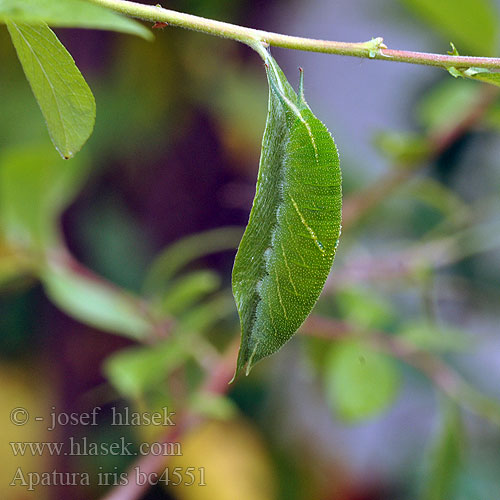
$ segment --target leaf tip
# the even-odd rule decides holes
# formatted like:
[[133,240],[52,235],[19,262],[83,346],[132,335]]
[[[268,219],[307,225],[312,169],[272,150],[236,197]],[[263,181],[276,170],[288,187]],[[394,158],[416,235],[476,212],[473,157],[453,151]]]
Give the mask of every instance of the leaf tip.
[[75,154],[75,152],[74,151],[70,151],[66,149],[62,150],[56,143],[54,139],[51,137],[52,142],[57,152],[61,157],[64,160],[68,160],[73,158]]

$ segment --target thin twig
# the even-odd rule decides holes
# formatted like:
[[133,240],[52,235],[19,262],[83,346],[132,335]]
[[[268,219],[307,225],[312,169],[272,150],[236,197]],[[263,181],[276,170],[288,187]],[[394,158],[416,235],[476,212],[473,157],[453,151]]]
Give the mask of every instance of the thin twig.
[[452,67],[465,69],[471,67],[494,69],[500,69],[500,58],[458,56],[389,49],[382,43],[383,39],[378,37],[366,42],[355,43],[321,40],[292,36],[259,30],[240,26],[162,8],[160,5],[152,6],[124,0],[86,0],[126,15],[155,23],[163,22],[169,25],[180,27],[234,40],[253,45],[258,42],[273,46],[291,49],[382,60],[387,61],[402,62],[446,68]]

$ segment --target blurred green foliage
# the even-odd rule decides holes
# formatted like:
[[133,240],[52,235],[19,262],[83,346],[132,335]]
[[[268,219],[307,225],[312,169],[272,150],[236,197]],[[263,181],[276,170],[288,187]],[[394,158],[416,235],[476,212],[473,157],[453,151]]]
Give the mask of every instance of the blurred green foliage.
[[437,2],[432,0],[401,0],[405,6],[420,16],[425,21],[447,39],[451,39],[456,45],[463,46],[464,51],[470,51],[471,55],[492,56],[497,49],[498,35],[498,13],[492,0],[478,0],[473,2],[469,0],[441,0]]
[[398,373],[391,360],[387,356],[374,352],[355,341],[342,341],[334,344],[327,355],[325,375],[325,386],[327,399],[340,418],[348,421],[355,422],[368,418],[385,410],[393,401],[397,393],[399,383],[398,378]]
[[[4,28],[0,36],[0,87],[2,118],[0,123],[0,352],[4,405],[21,404],[20,386],[34,405],[42,395],[20,383],[19,371],[52,386],[54,402],[75,412],[94,404],[127,404],[142,412],[168,406],[223,422],[194,436],[185,458],[210,459],[223,478],[228,463],[243,464],[223,494],[224,480],[216,483],[222,494],[231,495],[236,483],[252,498],[285,498],[462,500],[494,498],[500,488],[498,475],[500,436],[498,429],[443,395],[435,405],[434,385],[397,358],[374,349],[371,333],[398,340],[425,360],[442,360],[492,402],[498,401],[498,336],[500,288],[498,221],[500,183],[496,135],[500,127],[500,105],[493,100],[483,120],[438,157],[429,158],[433,137],[453,129],[481,101],[481,83],[448,77],[417,83],[407,130],[379,131],[374,141],[388,163],[387,172],[420,171],[345,232],[331,280],[314,312],[349,328],[333,340],[301,338],[229,390],[229,396],[208,396],[199,389],[225,347],[238,336],[237,317],[229,289],[231,261],[248,214],[265,117],[267,90],[262,67],[242,48],[197,34],[165,29],[151,45],[139,38],[60,30],[57,34],[70,50],[95,94],[98,108],[95,132],[82,152],[69,162],[61,160],[50,144],[43,120]],[[482,55],[497,53],[498,17],[490,2],[405,0],[410,24],[415,13],[425,22],[421,31],[433,30],[456,43],[461,52]],[[258,9],[250,2],[178,1],[174,8],[242,23]],[[85,467],[128,467],[125,458],[86,457]],[[104,423],[88,433],[90,439],[112,441],[119,435]],[[361,190],[363,179],[349,179],[349,189]],[[133,435],[139,443],[149,429],[138,429]],[[134,23],[125,30],[147,32]],[[103,493],[95,487],[86,499]],[[190,494],[204,499],[202,488]],[[272,485],[259,490],[259,479]]]

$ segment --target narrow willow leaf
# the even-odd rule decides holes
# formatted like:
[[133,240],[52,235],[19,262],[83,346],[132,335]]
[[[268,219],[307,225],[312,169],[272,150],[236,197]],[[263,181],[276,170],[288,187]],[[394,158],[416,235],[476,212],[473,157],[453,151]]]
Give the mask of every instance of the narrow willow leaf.
[[263,143],[255,197],[248,225],[241,241],[233,268],[233,292],[241,321],[242,337],[237,370],[247,364],[247,373],[256,362],[280,349],[291,337],[303,322],[316,302],[331,268],[340,234],[341,216],[341,175],[337,150],[332,138],[326,127],[315,117],[304,99],[302,81],[297,95],[272,57],[264,51],[269,87],[269,109]]
[[171,283],[169,287],[163,296],[158,297],[158,309],[167,313],[173,316],[178,316],[190,307],[218,289],[220,285],[220,280],[219,276],[216,272],[209,270],[200,270],[192,272],[180,277]]
[[69,267],[50,262],[41,272],[40,277],[46,292],[49,297],[60,309],[81,322],[107,332],[119,334],[137,340],[143,340],[149,331],[150,325],[135,305],[133,300],[125,293],[119,293],[100,281],[73,271]]
[[192,261],[209,254],[236,249],[242,234],[243,228],[229,226],[210,230],[190,235],[175,242],[160,253],[156,258],[150,268],[145,279],[143,288],[146,295],[162,294],[170,284],[173,277],[183,268]]
[[63,158],[67,159],[73,157],[75,153],[79,151],[90,135],[93,129],[95,120],[95,100],[89,87],[75,64],[74,60],[49,27],[45,24],[33,26],[11,22],[7,22],[7,26],[24,71],[45,118],[50,136],[54,145]]
[[0,0],[0,22],[12,21],[17,23],[32,24],[46,23],[51,26],[56,27],[84,28],[93,29],[111,30],[140,36],[150,41],[154,37],[148,29],[136,21],[125,17],[108,9],[89,3],[83,0]]
[[169,374],[183,364],[189,357],[190,343],[178,336],[151,346],[134,347],[122,350],[108,358],[104,364],[104,373],[118,392],[125,397],[132,398],[138,398],[147,391],[162,385]]

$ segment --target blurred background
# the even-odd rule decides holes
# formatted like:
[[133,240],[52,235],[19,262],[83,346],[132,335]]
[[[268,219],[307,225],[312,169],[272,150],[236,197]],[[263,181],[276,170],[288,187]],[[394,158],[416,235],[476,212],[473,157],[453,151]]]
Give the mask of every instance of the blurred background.
[[[137,457],[98,454],[93,456],[14,456],[9,442],[68,442],[70,437],[108,444],[125,438],[135,444],[158,439],[158,430],[146,425],[110,426],[111,407],[144,412],[169,407],[180,423],[183,412],[200,419],[178,438],[183,456],[169,457],[168,466],[206,468],[206,486],[155,486],[133,498],[290,500],[488,500],[500,497],[500,164],[500,103],[493,87],[452,77],[442,69],[276,49],[271,51],[294,87],[298,84],[298,66],[304,67],[306,97],[315,114],[329,127],[339,148],[344,180],[344,230],[333,269],[307,330],[246,376],[209,394],[201,388],[239,336],[238,319],[230,291],[232,261],[252,204],[267,107],[267,82],[260,58],[245,45],[169,27],[155,31],[155,43],[116,33],[80,30],[56,30],[95,93],[98,114],[94,133],[80,154],[68,163],[58,159],[5,29],[0,30],[0,305],[1,455],[0,492],[5,499],[90,499],[103,497],[112,485],[97,481],[99,472],[123,473]],[[277,0],[172,0],[164,7],[274,32],[353,42],[381,36],[390,48],[446,53],[452,40],[462,55],[498,56],[499,1],[479,0],[349,0],[300,2]],[[80,414],[101,406],[97,426],[62,426],[47,432],[47,420],[14,427],[8,416],[16,406],[47,417],[53,411]],[[26,471],[90,472],[90,486],[38,486],[33,493],[20,484],[9,486],[19,466]]]

